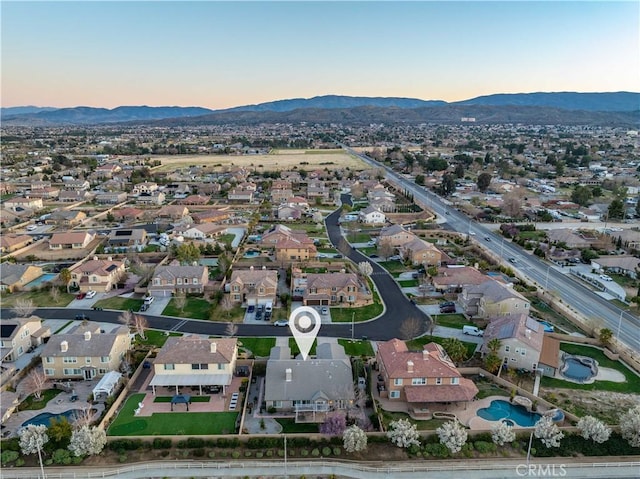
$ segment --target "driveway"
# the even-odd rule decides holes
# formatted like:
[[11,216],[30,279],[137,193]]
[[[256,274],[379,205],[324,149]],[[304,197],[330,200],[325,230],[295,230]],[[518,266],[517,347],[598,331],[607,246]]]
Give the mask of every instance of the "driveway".
[[99,300],[104,298],[106,293],[97,292],[93,298],[84,298],[80,300],[75,298],[69,303],[68,307],[76,309],[91,309],[94,304]]
[[143,314],[154,315],[162,315],[163,311],[168,305],[171,300],[171,297],[156,297],[153,302],[149,305],[148,309]]

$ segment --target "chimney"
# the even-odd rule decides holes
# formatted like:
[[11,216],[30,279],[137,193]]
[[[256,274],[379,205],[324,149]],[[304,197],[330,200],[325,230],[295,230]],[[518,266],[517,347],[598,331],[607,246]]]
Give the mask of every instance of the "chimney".
[[68,342],[65,340],[60,343],[60,346],[61,352],[67,352],[68,350]]
[[252,264],[252,267],[251,265],[249,269],[252,271],[254,270],[254,266]]
[[292,370],[291,368],[287,368],[285,371],[285,381],[287,382],[291,382],[292,380]]
[[85,331],[84,334],[84,339],[85,341],[89,341],[91,338],[91,332],[89,331]]
[[98,259],[98,256],[95,256],[94,254],[93,259],[95,261],[99,260]]
[[412,373],[413,373],[414,369],[414,365],[413,361],[409,360],[408,362],[407,360],[407,372]]
[[107,259],[108,261],[112,261],[112,256],[108,256]]
[[423,360],[428,360],[429,356],[429,352],[425,349],[422,351],[423,355]]
[[212,353],[216,353],[217,351],[217,343],[215,342],[211,342],[210,345],[210,352]]

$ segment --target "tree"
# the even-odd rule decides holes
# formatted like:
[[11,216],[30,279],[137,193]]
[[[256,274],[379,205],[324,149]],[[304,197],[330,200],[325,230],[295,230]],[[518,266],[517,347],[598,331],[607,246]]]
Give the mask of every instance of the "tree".
[[131,328],[133,327],[133,322],[134,322],[133,318],[134,314],[131,311],[127,310],[128,311],[124,311],[118,316],[118,320],[123,324]]
[[446,446],[452,454],[454,454],[460,451],[466,442],[467,438],[467,430],[457,421],[448,421],[435,430],[440,440],[440,443]]
[[344,430],[343,437],[343,445],[345,450],[349,453],[359,452],[366,450],[367,446],[367,441],[368,439],[366,433],[356,425],[352,425]]
[[228,323],[226,327],[225,328],[225,335],[229,337],[233,337],[237,335],[238,330],[238,326],[236,324],[232,323]]
[[408,448],[413,445],[420,446],[419,435],[415,424],[413,424],[407,419],[401,419],[390,422],[387,436],[395,446],[402,448]]
[[225,253],[218,255],[218,268],[223,275],[226,275],[230,267],[231,263],[230,259],[226,253]]
[[182,313],[184,310],[184,308],[186,304],[186,294],[183,292],[176,292],[176,293],[173,299],[174,304]]
[[319,431],[321,434],[325,434],[333,436],[338,436],[343,434],[346,428],[346,417],[344,413],[340,412],[335,412],[328,415],[323,423],[319,427]]
[[487,342],[487,347],[490,352],[494,354],[497,354],[500,349],[502,345],[500,339],[496,338],[494,338]]
[[96,419],[96,410],[92,409],[88,407],[84,407],[76,411],[74,416],[73,423],[74,427],[79,428],[86,425],[87,426],[91,425]]
[[37,453],[39,460],[41,469],[42,477],[45,477],[42,459],[42,448],[49,440],[47,433],[47,427],[43,425],[37,425],[31,424],[21,428],[18,432],[20,448],[23,454],[28,455]]
[[218,306],[226,313],[227,318],[229,317],[230,313],[234,306],[233,302],[231,299],[230,295],[225,295]]
[[196,261],[200,258],[201,254],[199,249],[194,243],[190,242],[188,243],[184,243],[178,246],[175,251],[176,258],[182,263],[190,264]]
[[486,355],[484,359],[484,366],[487,371],[493,374],[497,373],[503,361],[501,357],[493,353],[489,353],[491,354]]
[[593,259],[595,259],[599,257],[596,251],[595,251],[591,249],[583,249],[581,252],[581,258],[583,262],[588,263]]
[[93,427],[86,425],[84,425],[73,432],[69,446],[69,450],[76,456],[97,455],[102,451],[107,442],[106,433],[101,427]]
[[409,340],[414,338],[422,334],[423,330],[423,321],[416,317],[409,317],[403,320],[399,330],[400,337],[405,340]]
[[611,219],[624,219],[625,215],[625,211],[624,204],[622,200],[618,198],[612,200],[609,206],[608,211],[608,217]]
[[442,181],[440,187],[441,194],[446,197],[451,195],[455,190],[456,187],[454,175],[447,173],[442,177]]
[[467,351],[465,345],[459,339],[455,338],[447,338],[443,340],[442,345],[452,361],[455,363],[459,363],[465,360],[467,355]]
[[15,305],[12,310],[16,316],[23,318],[30,317],[36,308],[33,301],[29,299],[21,298],[17,298]]
[[57,285],[52,285],[49,290],[49,294],[52,302],[57,303],[60,297],[60,291]]
[[459,178],[463,178],[465,174],[465,165],[462,163],[458,163],[455,168],[454,172],[456,177]]
[[373,273],[373,268],[371,264],[367,261],[363,261],[359,263],[358,264],[358,269],[361,275],[368,277]]
[[133,327],[136,334],[138,334],[141,339],[146,340],[146,331],[148,328],[148,323],[146,319],[141,315],[133,315]]
[[502,213],[506,216],[513,218],[518,218],[522,217],[522,203],[521,199],[518,194],[514,193],[510,193],[503,196]]
[[63,268],[59,273],[59,279],[63,285],[67,288],[67,293],[69,293],[69,289],[70,283],[72,278],[70,270],[67,268]]
[[43,390],[47,389],[48,379],[43,370],[39,367],[34,367],[29,373],[25,379],[24,383],[29,394],[33,394],[38,401],[41,397],[41,395]]
[[478,176],[476,183],[479,191],[484,192],[486,192],[490,185],[492,179],[492,175],[488,173],[484,172]]
[[364,194],[364,189],[362,185],[358,183],[354,183],[350,188],[351,194],[353,198],[361,198]]
[[414,181],[416,185],[424,186],[425,182],[425,178],[424,175],[419,175],[421,174],[417,175],[416,174]]
[[72,426],[65,416],[58,419],[54,418],[50,418],[50,424],[47,431],[51,443],[54,447],[54,449],[67,448],[72,434]]
[[560,446],[560,442],[564,435],[559,429],[557,425],[554,423],[552,418],[548,416],[543,416],[535,425],[534,433],[535,437],[541,440],[541,441],[547,448]]
[[589,187],[580,185],[575,188],[571,194],[571,201],[580,205],[581,206],[588,206],[589,203],[592,197],[592,191]]
[[386,260],[391,256],[392,256],[394,252],[394,248],[392,244],[388,241],[384,241],[378,245],[378,253],[380,256]]
[[577,422],[577,427],[580,431],[581,436],[585,439],[590,439],[597,443],[602,443],[608,440],[611,433],[611,429],[598,419],[592,416],[584,416]]
[[640,405],[637,405],[621,415],[620,418],[620,432],[622,437],[627,440],[632,447],[640,447]]
[[605,347],[609,347],[611,343],[611,341],[613,337],[613,333],[611,329],[607,328],[604,328],[600,330],[599,335],[599,339],[603,346]]
[[516,438],[516,434],[513,427],[508,424],[504,422],[500,422],[492,427],[492,440],[496,445],[503,446],[508,443],[512,443]]

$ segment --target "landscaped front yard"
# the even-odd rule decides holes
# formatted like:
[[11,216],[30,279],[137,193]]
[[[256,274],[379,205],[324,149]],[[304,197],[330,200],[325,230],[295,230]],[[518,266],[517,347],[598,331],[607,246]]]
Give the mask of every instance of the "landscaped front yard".
[[4,293],[0,296],[3,308],[11,308],[15,306],[18,299],[25,300],[29,300],[33,302],[34,307],[65,307],[76,297],[72,294],[69,294],[62,291],[56,301],[53,300],[49,291],[28,291],[30,292]]
[[467,318],[462,314],[439,314],[437,315],[432,315],[436,325],[446,327],[458,329],[463,329],[463,326],[468,325],[473,325],[473,323],[467,320]]
[[116,296],[110,298],[98,300],[94,305],[96,307],[100,307],[104,309],[118,310],[127,311],[129,310],[138,311],[144,302],[144,299],[138,299],[128,298]]
[[231,434],[235,433],[236,420],[239,413],[235,412],[204,413],[200,412],[177,412],[155,413],[150,416],[136,416],[134,412],[138,405],[144,398],[144,394],[135,394],[129,397],[117,417],[108,429],[108,435],[113,436],[160,435],[198,435],[221,434]]
[[184,298],[185,303],[183,308],[179,308],[176,304],[176,298],[172,298],[167,306],[162,313],[163,315],[194,319],[200,319],[205,320],[209,319],[211,305],[209,301],[201,298]]
[[366,306],[351,308],[332,307],[330,311],[332,322],[349,322],[353,321],[356,322],[365,321],[376,317],[383,312],[383,308],[382,304],[378,302],[373,302],[375,303]]
[[345,353],[350,356],[367,356],[371,357],[375,355],[370,341],[357,340],[353,341],[346,339],[338,339],[338,343],[345,348]]
[[[416,351],[422,351],[425,344],[432,342],[442,345],[447,338],[442,338],[433,336],[425,335],[406,342],[408,349]],[[475,351],[478,346],[477,344],[469,342],[461,341],[467,350],[467,354],[466,359],[470,358],[474,355]]]
[[239,347],[244,348],[250,351],[255,356],[265,357],[269,356],[271,349],[275,346],[276,342],[275,338],[245,337],[238,339]]

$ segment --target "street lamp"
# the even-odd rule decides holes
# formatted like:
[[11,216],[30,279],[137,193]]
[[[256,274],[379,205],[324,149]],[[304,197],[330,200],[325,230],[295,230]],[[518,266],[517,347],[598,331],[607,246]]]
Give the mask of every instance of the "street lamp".
[[529,465],[530,461],[530,456],[532,445],[532,443],[534,432],[533,428],[530,435],[530,436],[527,453],[527,465]]

